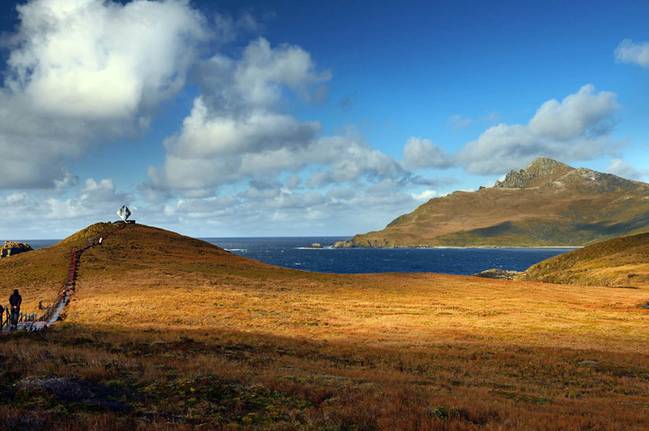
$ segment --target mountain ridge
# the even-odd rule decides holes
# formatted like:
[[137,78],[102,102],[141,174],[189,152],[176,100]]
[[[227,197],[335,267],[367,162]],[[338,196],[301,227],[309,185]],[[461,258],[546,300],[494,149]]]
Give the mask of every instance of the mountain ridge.
[[472,192],[457,191],[443,197],[431,199],[410,213],[397,217],[382,230],[354,236],[350,241],[340,246],[367,247],[493,246],[501,247],[512,246],[522,247],[539,246],[581,246],[596,241],[649,230],[649,184],[584,168],[576,168],[549,158],[537,158],[524,169],[513,170],[491,187],[484,187]]

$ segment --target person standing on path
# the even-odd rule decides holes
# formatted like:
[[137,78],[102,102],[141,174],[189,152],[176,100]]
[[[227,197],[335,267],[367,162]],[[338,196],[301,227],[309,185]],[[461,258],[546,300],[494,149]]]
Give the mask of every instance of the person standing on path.
[[11,310],[11,329],[15,330],[17,327],[20,313],[20,309],[22,301],[22,298],[18,290],[19,289],[15,289],[13,293],[9,299]]

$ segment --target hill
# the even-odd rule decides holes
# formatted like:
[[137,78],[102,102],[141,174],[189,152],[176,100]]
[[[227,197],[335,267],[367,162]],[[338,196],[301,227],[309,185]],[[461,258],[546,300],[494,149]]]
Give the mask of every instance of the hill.
[[649,365],[646,352],[648,311],[638,306],[649,300],[648,289],[605,289],[587,286],[576,289],[564,285],[431,274],[386,274],[344,275],[309,273],[278,268],[230,254],[221,248],[168,231],[134,224],[118,230],[111,224],[97,224],[51,248],[18,255],[0,262],[0,297],[7,297],[13,287],[20,288],[28,308],[40,300],[52,300],[64,278],[69,249],[104,235],[106,240],[82,254],[77,287],[64,319],[44,334],[0,336],[0,430],[187,430],[191,429],[334,430],[435,430],[458,431],[531,430],[644,430],[649,428]]
[[[101,248],[90,249],[83,257],[83,283],[91,283],[100,280],[127,280],[132,272],[139,268],[165,268],[169,272],[183,273],[191,271],[207,262],[216,267],[228,266],[232,270],[239,268],[245,270],[255,267],[265,267],[261,263],[241,258],[208,243],[156,228],[140,225],[127,226],[122,232],[118,232],[118,225],[111,223],[96,223],[74,234],[52,247],[14,256],[9,259],[0,260],[0,292],[6,292],[18,287],[28,292],[24,299],[24,309],[34,309],[38,302],[51,303],[56,297],[66,277],[70,251],[73,247],[80,248],[85,246],[93,240],[103,236],[108,238]],[[116,240],[111,239],[111,235],[116,235]],[[155,274],[150,274],[151,278],[155,280]]]
[[609,286],[649,286],[649,233],[645,233],[603,241],[569,253],[557,256],[537,264],[527,270],[527,279],[556,283]]
[[582,168],[577,169],[551,159],[539,158],[522,170],[512,172],[492,187],[486,187],[474,192],[456,192],[444,197],[432,199],[408,214],[398,217],[383,230],[355,236],[348,245],[360,247],[449,246],[561,246],[582,245],[599,240],[649,230],[649,184],[629,180],[613,175]]

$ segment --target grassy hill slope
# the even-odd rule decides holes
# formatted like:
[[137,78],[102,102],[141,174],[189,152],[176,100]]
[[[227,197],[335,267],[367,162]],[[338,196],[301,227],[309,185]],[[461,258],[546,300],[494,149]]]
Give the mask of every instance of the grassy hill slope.
[[0,260],[0,304],[8,303],[9,292],[16,288],[30,293],[23,298],[23,308],[27,310],[36,311],[36,307],[39,301],[50,303],[55,300],[57,294],[65,282],[70,258],[70,252],[73,247],[85,247],[90,239],[109,234],[115,230],[116,226],[110,223],[98,223],[80,231],[52,247],[28,252]]
[[553,160],[541,158],[531,163],[526,169],[511,172],[493,187],[483,188],[474,192],[456,192],[444,197],[432,199],[412,212],[397,218],[383,230],[355,236],[350,243],[354,246],[368,247],[431,246],[527,246],[582,245],[598,240],[649,230],[649,185],[586,169],[576,169]]
[[[649,428],[648,311],[638,306],[649,300],[648,289],[606,289],[428,274],[335,275],[286,270],[238,257],[210,244],[148,226],[134,225],[117,232],[83,255],[77,291],[68,309],[66,319],[44,335],[0,338],[0,429],[95,430],[249,429],[288,430],[497,430],[640,430]],[[16,257],[15,266],[0,266],[0,279],[24,277],[23,296],[28,299],[44,293],[28,275],[59,271],[59,262],[65,267],[65,249],[114,227],[101,225],[74,236],[57,247]],[[0,295],[7,296],[10,288],[2,284]]]
[[649,233],[622,237],[600,242],[581,249],[546,260],[535,265],[528,269],[527,274],[528,279],[557,283],[610,286],[649,286]]

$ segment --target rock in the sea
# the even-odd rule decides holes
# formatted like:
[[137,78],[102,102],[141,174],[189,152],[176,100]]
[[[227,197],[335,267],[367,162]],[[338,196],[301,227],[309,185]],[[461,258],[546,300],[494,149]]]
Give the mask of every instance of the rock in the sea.
[[29,244],[16,242],[12,241],[5,241],[4,245],[0,249],[0,258],[7,257],[25,252],[32,251],[33,249]]
[[502,269],[498,268],[494,268],[488,269],[474,275],[485,278],[498,279],[503,279],[512,280],[525,273],[522,272],[507,270]]
[[349,248],[353,247],[353,243],[350,241],[336,241],[333,246],[335,248]]

